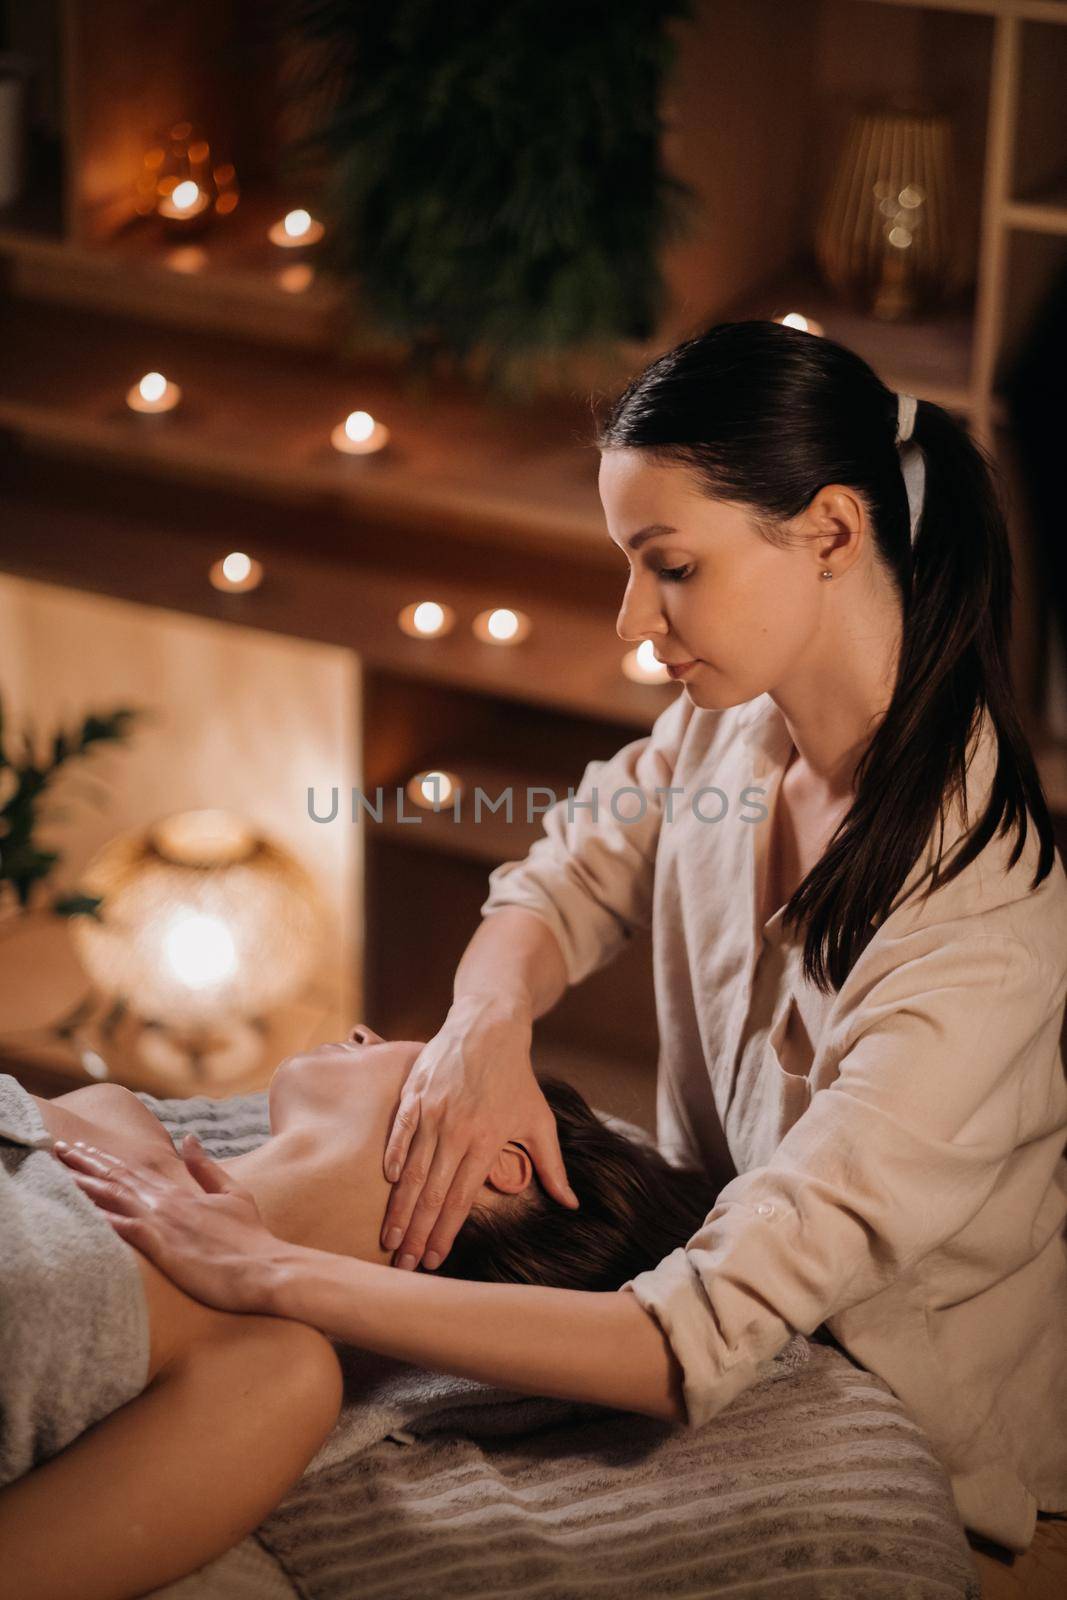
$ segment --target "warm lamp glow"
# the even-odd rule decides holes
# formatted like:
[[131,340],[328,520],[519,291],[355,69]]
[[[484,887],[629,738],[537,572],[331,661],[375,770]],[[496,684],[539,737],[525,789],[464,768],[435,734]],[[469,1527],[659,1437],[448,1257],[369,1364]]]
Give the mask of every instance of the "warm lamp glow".
[[164,956],[176,979],[190,989],[203,989],[226,982],[236,970],[236,954],[234,940],[227,926],[219,918],[180,911],[170,920],[163,937]]
[[421,808],[439,811],[455,803],[462,793],[462,782],[456,774],[442,769],[430,769],[416,774],[408,783],[406,792],[411,800]]
[[130,409],[143,414],[157,414],[171,411],[177,406],[181,398],[181,390],[179,386],[167,380],[163,374],[157,371],[150,371],[128,390],[126,400]]
[[435,601],[423,601],[408,605],[398,615],[398,626],[411,637],[422,639],[438,638],[452,630],[455,620],[455,613],[451,607]]
[[627,653],[622,662],[623,673],[632,681],[643,684],[663,683],[671,681],[665,666],[656,659],[653,643],[647,639],[639,647]]
[[213,586],[223,592],[244,592],[257,588],[263,580],[263,569],[262,564],[243,552],[232,552],[224,558],[214,563],[209,572],[209,579]]
[[83,892],[102,897],[101,919],[74,918],[70,929],[81,960],[102,994],[124,1000],[136,1017],[188,1033],[263,1014],[290,1001],[302,989],[318,965],[322,906],[310,876],[285,850],[258,835],[250,823],[231,812],[210,809],[183,813],[164,819],[148,830],[114,839],[97,854],[82,877]]
[[356,454],[374,453],[382,449],[389,440],[389,430],[382,424],[378,422],[366,411],[358,410],[350,413],[343,423],[334,428],[330,439],[334,447],[343,453]]
[[474,620],[472,627],[476,637],[487,643],[508,646],[520,643],[529,635],[531,626],[530,619],[524,613],[507,608],[496,608],[481,612]]

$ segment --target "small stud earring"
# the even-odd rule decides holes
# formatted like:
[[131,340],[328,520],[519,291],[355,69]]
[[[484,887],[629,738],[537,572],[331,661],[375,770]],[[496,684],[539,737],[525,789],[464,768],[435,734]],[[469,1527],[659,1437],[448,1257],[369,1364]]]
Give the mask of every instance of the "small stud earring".
[[828,570],[823,570],[821,574],[821,578],[826,579],[832,579],[833,575],[832,571]]

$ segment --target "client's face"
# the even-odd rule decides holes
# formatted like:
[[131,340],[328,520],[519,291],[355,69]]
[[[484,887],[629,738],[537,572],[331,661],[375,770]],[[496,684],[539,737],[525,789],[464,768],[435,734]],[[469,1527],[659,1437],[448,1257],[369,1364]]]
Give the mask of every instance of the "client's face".
[[[362,1023],[342,1042],[325,1044],[282,1061],[271,1080],[268,1102],[272,1135],[308,1134],[332,1172],[331,1213],[336,1209],[338,1234],[345,1239],[344,1252],[367,1260],[391,1261],[394,1253],[381,1249],[380,1234],[391,1187],[383,1175],[383,1154],[404,1084],[424,1044],[420,1041],[386,1041]],[[479,1205],[500,1205],[533,1185],[533,1167],[524,1148],[510,1142],[502,1148],[473,1200]]]

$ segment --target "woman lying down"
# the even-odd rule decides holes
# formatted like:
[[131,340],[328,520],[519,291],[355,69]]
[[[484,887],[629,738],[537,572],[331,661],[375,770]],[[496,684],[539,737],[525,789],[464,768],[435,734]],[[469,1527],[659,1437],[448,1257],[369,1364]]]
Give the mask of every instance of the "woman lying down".
[[[186,1294],[122,1239],[49,1151],[53,1140],[84,1140],[196,1186],[160,1121],[130,1092],[113,1084],[86,1087],[48,1102],[28,1094],[12,1077],[0,1079],[0,1596],[42,1600],[121,1600],[184,1576],[239,1541],[271,1511],[314,1456],[336,1421],[341,1401],[340,1365],[329,1340],[301,1322],[215,1311]],[[604,1125],[574,1088],[544,1079],[567,1172],[582,1205],[573,1212],[545,1195],[525,1147],[512,1140],[502,1148],[439,1275],[593,1290],[614,1290],[692,1236],[714,1203],[714,1189],[703,1172],[681,1173],[656,1152]],[[257,1149],[223,1164],[250,1189],[269,1230],[291,1243],[388,1264],[378,1238],[388,1196],[381,1157],[403,1083],[423,1044],[385,1041],[329,1044],[282,1062],[268,1090],[271,1136]]]

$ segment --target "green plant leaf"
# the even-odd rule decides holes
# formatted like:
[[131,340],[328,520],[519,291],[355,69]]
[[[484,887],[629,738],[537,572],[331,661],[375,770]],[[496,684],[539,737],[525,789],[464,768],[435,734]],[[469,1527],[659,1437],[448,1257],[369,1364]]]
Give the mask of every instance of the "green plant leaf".
[[308,132],[285,153],[290,172],[321,173],[319,208],[329,224],[321,255],[324,267],[350,280],[362,314],[380,332],[408,343],[415,372],[466,365],[481,350],[492,383],[514,373],[513,357],[651,336],[665,302],[659,247],[695,221],[695,194],[662,166],[661,93],[678,48],[668,24],[693,16],[691,0],[592,0],[580,7],[546,7],[541,0],[467,0],[459,27],[453,9],[431,0],[395,0],[387,7],[347,0],[288,0],[291,26],[305,50],[289,87]]

